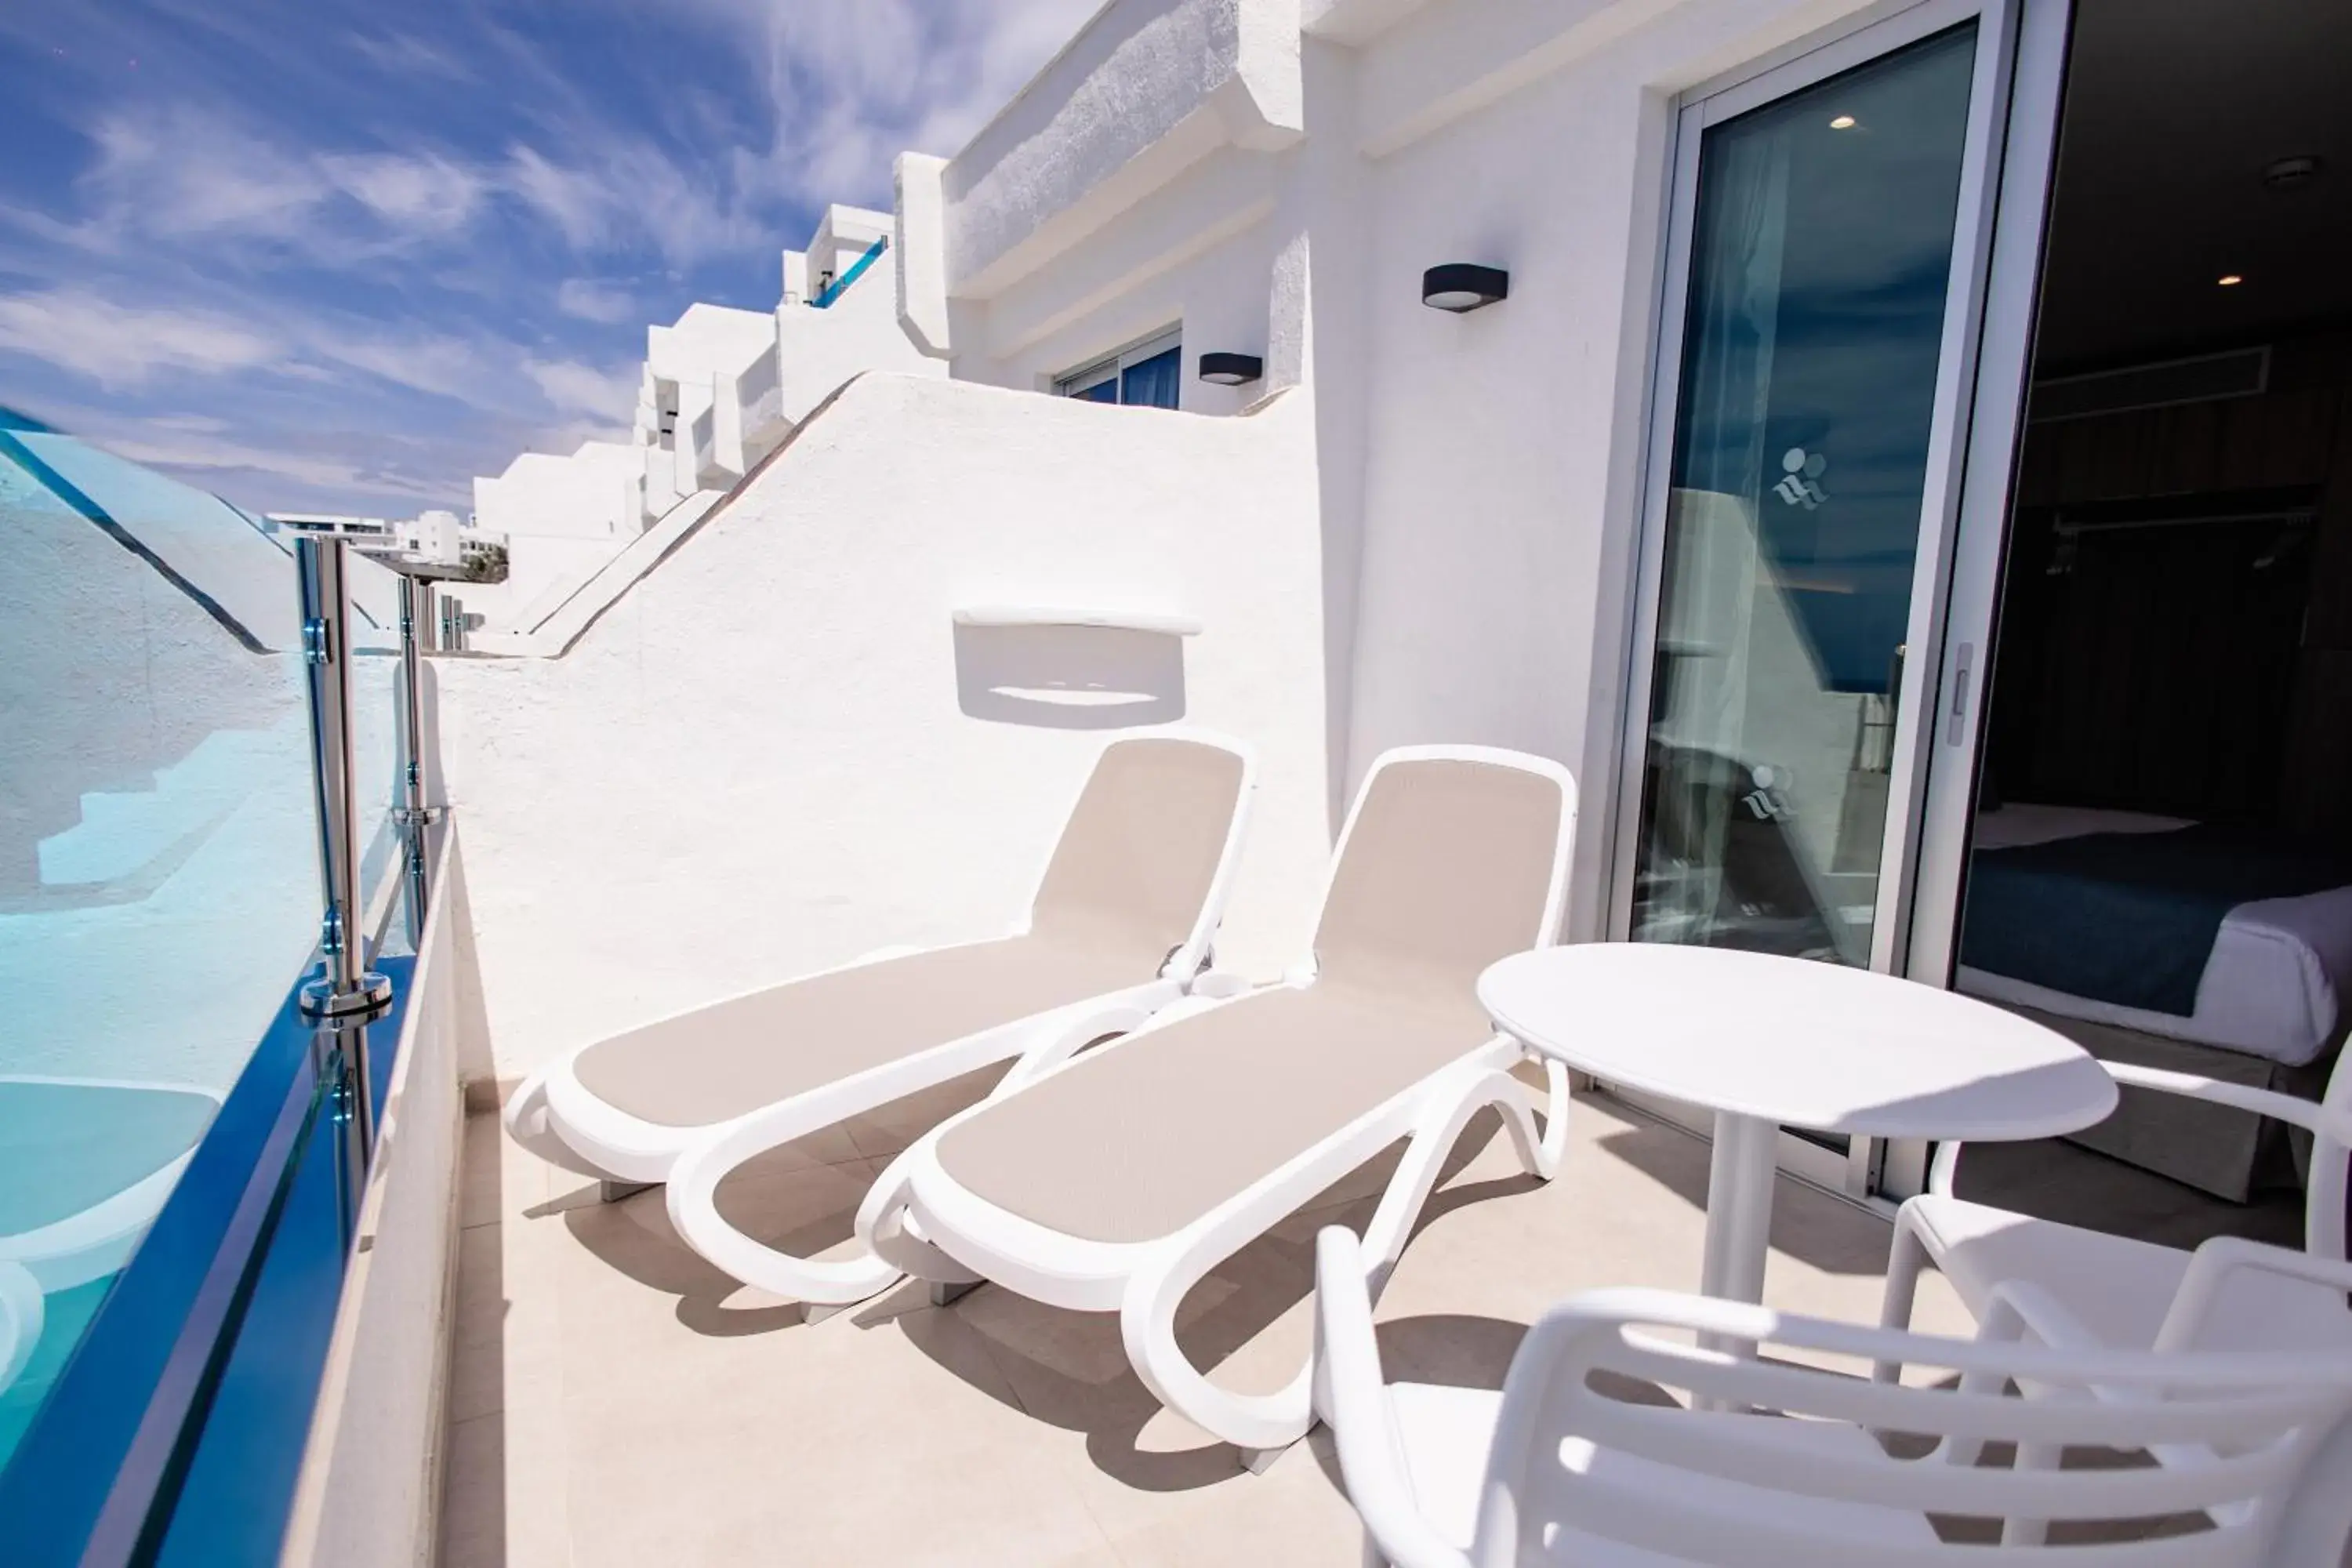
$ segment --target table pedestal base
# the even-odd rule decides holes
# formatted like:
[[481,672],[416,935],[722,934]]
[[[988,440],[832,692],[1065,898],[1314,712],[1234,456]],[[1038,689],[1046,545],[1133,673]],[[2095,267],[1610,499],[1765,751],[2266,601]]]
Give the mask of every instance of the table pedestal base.
[[1707,1296],[1752,1303],[1761,1302],[1769,1245],[1772,1194],[1777,1174],[1778,1125],[1768,1121],[1727,1112],[1716,1113],[1700,1289]]
[[[1777,1170],[1778,1125],[1770,1121],[1724,1111],[1716,1112],[1700,1289],[1705,1296],[1755,1304],[1761,1303],[1769,1242],[1769,1226]],[[1704,1348],[1737,1354],[1753,1353],[1753,1343],[1704,1334],[1699,1341]]]

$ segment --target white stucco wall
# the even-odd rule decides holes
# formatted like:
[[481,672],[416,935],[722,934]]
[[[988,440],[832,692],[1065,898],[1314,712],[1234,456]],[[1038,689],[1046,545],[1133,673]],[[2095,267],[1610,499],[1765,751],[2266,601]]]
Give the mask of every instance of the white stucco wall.
[[520,623],[533,605],[578,584],[641,531],[646,448],[612,442],[585,442],[572,455],[525,453],[515,458],[502,476],[475,479],[476,522],[483,531],[506,535],[509,548],[508,576],[501,584],[466,584],[459,592],[468,612],[481,615],[496,629]]
[[[1422,10],[1365,50],[1358,68],[1358,142],[1381,153],[1371,159],[1364,542],[1351,729],[1351,764],[1444,725],[1463,738],[1557,755],[1577,772],[1585,794],[1570,929],[1597,933],[1620,759],[1634,566],[1675,95],[1860,7],[1851,0],[1631,0],[1569,6],[1475,0]],[[1422,307],[1417,281],[1425,267],[1454,259],[1486,262],[1511,272],[1509,300],[1463,318]]]
[[[1104,731],[1041,723],[1103,710],[1016,702],[992,689],[1093,678],[1105,644],[957,637],[950,616],[959,604],[1008,601],[1182,612],[1206,629],[1181,644],[1182,718],[1255,741],[1264,771],[1255,827],[1221,952],[1264,973],[1300,955],[1328,850],[1319,539],[1310,395],[1293,395],[1242,420],[1098,406],[926,378],[871,374],[854,383],[744,489],[615,604],[562,659],[437,660],[450,798],[463,831],[495,1072],[515,1078],[558,1050],[669,1012],[892,944],[976,938],[1006,929],[1023,911],[1037,868]],[[1171,710],[1164,663],[1145,685]]]
[[886,253],[823,309],[788,298],[778,305],[774,318],[779,414],[791,424],[796,425],[852,376],[869,370],[945,377],[947,363],[927,353],[902,323],[898,303],[897,267]]

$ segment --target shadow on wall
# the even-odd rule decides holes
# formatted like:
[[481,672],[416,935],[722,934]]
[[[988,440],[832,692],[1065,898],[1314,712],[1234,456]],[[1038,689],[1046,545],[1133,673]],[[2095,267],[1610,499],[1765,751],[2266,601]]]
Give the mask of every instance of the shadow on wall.
[[959,707],[970,718],[1037,727],[1093,731],[1179,721],[1186,711],[1182,637],[1174,635],[1129,628],[1063,625],[957,626],[954,631]]

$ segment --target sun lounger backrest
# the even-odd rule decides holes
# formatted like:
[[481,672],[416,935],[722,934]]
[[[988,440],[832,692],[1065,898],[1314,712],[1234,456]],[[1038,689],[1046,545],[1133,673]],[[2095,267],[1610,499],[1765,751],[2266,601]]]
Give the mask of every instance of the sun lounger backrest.
[[1212,891],[1238,837],[1234,830],[1247,784],[1247,763],[1240,752],[1204,740],[1159,736],[1119,740],[1104,748],[1063,832],[1033,905],[1032,931],[1133,953],[1147,978],[1181,945],[1205,941]]
[[1367,779],[1340,846],[1315,942],[1320,979],[1390,992],[1412,991],[1451,1005],[1469,998],[1478,973],[1505,955],[1556,941],[1575,810],[1573,781],[1555,764],[1500,750],[1415,748],[1383,755]]

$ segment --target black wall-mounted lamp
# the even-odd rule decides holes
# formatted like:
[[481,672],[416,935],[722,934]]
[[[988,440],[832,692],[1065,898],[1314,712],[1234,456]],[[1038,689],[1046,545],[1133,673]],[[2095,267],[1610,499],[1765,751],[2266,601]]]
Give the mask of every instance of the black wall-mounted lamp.
[[1453,263],[1433,267],[1423,272],[1422,301],[1427,306],[1454,313],[1466,313],[1508,297],[1508,273],[1499,268],[1467,263]]
[[1263,360],[1259,356],[1226,352],[1206,352],[1200,355],[1198,373],[1202,381],[1222,385],[1241,385],[1259,380],[1263,374]]

